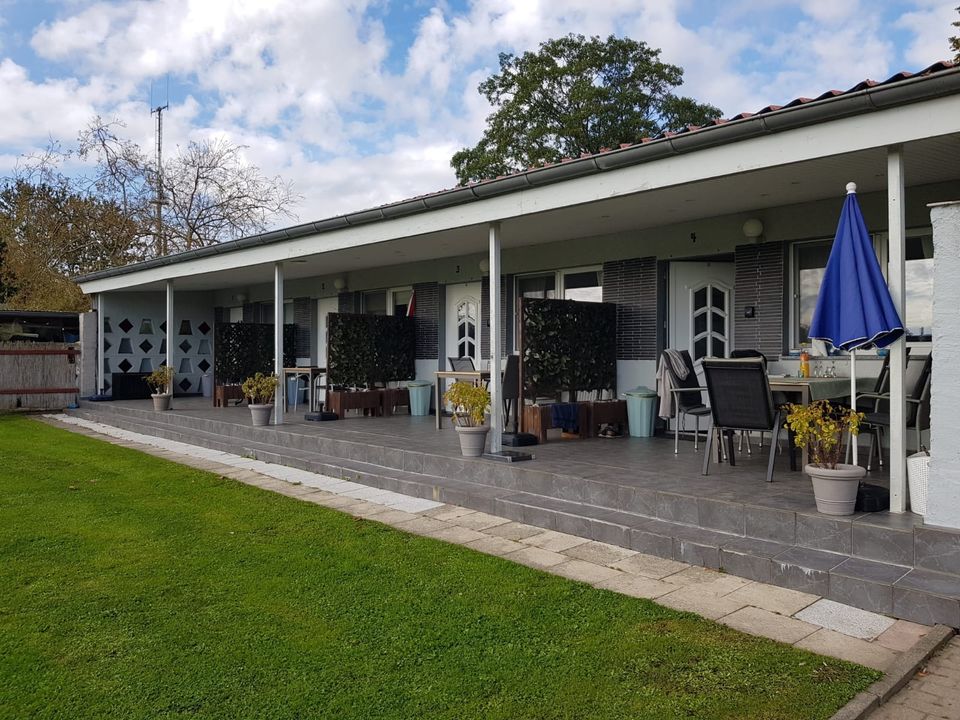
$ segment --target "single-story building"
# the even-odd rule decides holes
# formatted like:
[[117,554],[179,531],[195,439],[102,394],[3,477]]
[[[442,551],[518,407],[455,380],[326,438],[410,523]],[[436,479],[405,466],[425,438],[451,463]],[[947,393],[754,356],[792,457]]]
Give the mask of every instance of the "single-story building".
[[[114,374],[150,371],[164,362],[176,370],[176,391],[195,394],[214,360],[213,329],[218,323],[263,322],[276,326],[276,348],[282,348],[282,324],[295,324],[297,363],[324,366],[328,313],[403,314],[415,296],[417,377],[430,382],[450,357],[468,357],[492,370],[491,388],[497,408],[501,359],[517,349],[517,309],[520,297],[564,298],[617,304],[617,391],[654,383],[658,357],[664,348],[687,349],[696,358],[728,355],[735,349],[759,349],[777,371],[796,372],[795,352],[805,344],[815,301],[848,182],[853,181],[879,258],[909,331],[891,350],[890,510],[905,511],[905,457],[915,443],[895,419],[903,417],[905,354],[936,354],[930,423],[923,428],[923,444],[932,449],[929,524],[960,529],[960,456],[954,438],[960,387],[947,360],[960,345],[960,212],[960,66],[942,61],[923,70],[791,102],[523,172],[80,277],[82,290],[95,298],[96,375],[85,380],[88,393],[110,394]],[[876,375],[881,358],[866,353],[857,366]],[[838,375],[848,374],[846,356],[826,360]],[[500,417],[494,412],[494,446]]]

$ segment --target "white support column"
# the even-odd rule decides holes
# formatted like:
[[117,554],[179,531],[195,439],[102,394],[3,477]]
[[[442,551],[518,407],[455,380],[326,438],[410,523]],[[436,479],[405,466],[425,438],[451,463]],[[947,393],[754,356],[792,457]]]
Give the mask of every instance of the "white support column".
[[274,425],[282,425],[285,409],[285,393],[283,353],[284,288],[284,272],[282,262],[277,262],[274,266],[274,329],[275,333],[274,352],[275,367],[274,371],[279,381],[275,397],[274,416]]
[[490,375],[489,387],[491,396],[491,428],[490,453],[499,453],[502,449],[503,420],[502,416],[501,341],[501,243],[499,223],[491,223],[489,227],[489,281],[490,357],[489,365]]
[[[177,333],[177,329],[175,325],[174,299],[174,281],[170,278],[166,283],[166,365],[176,373],[174,346]],[[175,380],[175,373],[167,390],[172,396],[174,392]]]
[[[890,511],[900,513],[906,511],[906,427],[904,375],[906,358],[906,341],[904,336],[890,346],[889,374],[890,378],[890,459],[889,463],[890,481]],[[894,305],[901,319],[905,319],[904,307],[905,269],[905,212],[903,155],[901,146],[888,147],[887,171],[888,189],[888,284]]]
[[930,446],[931,456],[925,524],[960,529],[960,412],[960,362],[955,361],[960,355],[960,285],[957,280],[960,275],[960,201],[939,203],[931,207],[934,253],[933,292],[933,343],[934,364],[932,376]]
[[97,323],[96,356],[96,394],[101,396],[104,392],[104,366],[105,362],[104,329],[104,293],[100,292],[96,296]]

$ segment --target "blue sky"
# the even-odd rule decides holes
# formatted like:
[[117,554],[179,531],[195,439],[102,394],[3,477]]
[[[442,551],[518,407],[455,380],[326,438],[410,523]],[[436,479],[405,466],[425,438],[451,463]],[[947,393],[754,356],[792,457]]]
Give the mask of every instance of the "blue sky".
[[169,110],[165,116],[165,147],[172,148],[203,137],[223,136],[246,147],[246,157],[266,173],[290,179],[304,199],[295,212],[305,222],[455,185],[448,158],[459,148],[476,143],[490,109],[476,91],[477,84],[496,69],[498,52],[522,52],[549,38],[569,33],[626,35],[663,49],[663,58],[686,69],[683,93],[718,106],[728,115],[851,86],[865,78],[881,80],[901,70],[917,70],[949,56],[948,42],[957,1],[821,0],[463,0],[155,0],[148,2],[86,2],[82,0],[0,0],[0,175],[7,175],[22,154],[34,152],[52,139],[69,144],[94,113],[124,121],[131,138],[151,148],[150,88],[161,99],[170,80]]

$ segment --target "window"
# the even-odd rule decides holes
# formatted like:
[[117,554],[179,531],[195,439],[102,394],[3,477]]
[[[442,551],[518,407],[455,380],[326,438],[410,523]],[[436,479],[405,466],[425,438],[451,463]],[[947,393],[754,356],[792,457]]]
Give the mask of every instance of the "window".
[[227,310],[229,311],[228,320],[231,323],[239,323],[243,321],[243,309],[242,305],[237,307],[231,307]]
[[406,316],[408,306],[412,293],[412,289],[396,289],[391,292],[392,299],[391,303],[392,309],[392,314],[396,316]]
[[457,349],[458,357],[462,358],[469,357],[476,363],[479,358],[477,353],[478,343],[477,333],[479,310],[477,302],[472,298],[466,297],[457,306]]
[[794,334],[792,345],[796,347],[810,342],[809,331],[821,283],[832,246],[832,240],[800,243],[794,245]]
[[730,290],[723,286],[709,283],[690,290],[691,328],[690,336],[693,348],[692,356],[695,361],[707,357],[727,357],[730,331],[728,317]]
[[377,290],[363,293],[363,313],[374,315],[387,315],[387,290]]
[[[907,329],[907,339],[911,341],[930,341],[932,336],[933,246],[931,233],[908,236],[905,241],[905,315],[904,322]],[[832,240],[795,243],[793,255],[793,289],[794,297],[792,346],[796,348],[809,342],[809,330],[825,268],[832,246]],[[877,243],[880,247],[881,266],[885,271],[886,243]]]
[[547,274],[524,276],[518,277],[516,281],[518,298],[556,299],[556,272]]
[[563,273],[563,299],[572,300],[586,302],[602,302],[602,293],[601,270],[583,270],[567,271]]
[[285,301],[283,309],[283,320],[284,324],[294,324],[294,303],[291,301]]
[[905,321],[907,340],[928,342],[932,340],[933,246],[932,234],[925,234],[906,238],[905,245]]

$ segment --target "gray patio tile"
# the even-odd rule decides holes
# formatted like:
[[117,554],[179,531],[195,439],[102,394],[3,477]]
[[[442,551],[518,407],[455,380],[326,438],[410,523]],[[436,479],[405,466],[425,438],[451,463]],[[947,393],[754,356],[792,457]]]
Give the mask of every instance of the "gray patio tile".
[[887,669],[896,657],[895,653],[881,645],[838,633],[828,629],[819,629],[814,633],[795,643],[795,647],[861,664],[882,671]]
[[465,545],[469,543],[489,537],[478,531],[473,530],[457,526],[453,526],[444,529],[428,532],[426,536],[456,544]]
[[656,522],[651,522],[648,527],[630,529],[628,536],[623,544],[635,551],[668,559],[673,559],[674,549],[674,542],[672,537],[667,533]]
[[704,594],[698,591],[696,584],[680,588],[657,598],[656,602],[674,609],[695,613],[707,618],[716,620],[742,609],[745,604],[725,596],[719,596]]
[[773,558],[773,584],[817,595],[825,596],[829,591],[829,571],[841,563],[846,556],[805,548],[793,547]]
[[676,590],[676,586],[661,581],[638,575],[632,575],[625,572],[604,581],[596,583],[596,587],[609,590],[633,597],[650,599],[654,599],[667,594]]
[[914,561],[914,538],[912,529],[903,530],[859,522],[854,522],[852,529],[852,553],[857,556],[879,561],[912,566]]
[[702,528],[716,530],[737,535],[743,535],[745,531],[745,511],[742,503],[727,502],[705,497],[701,497],[697,499],[699,524]]
[[781,615],[791,616],[818,600],[818,596],[772,585],[752,583],[730,593],[738,600],[742,600],[747,604]]
[[524,538],[543,533],[543,528],[534,527],[517,522],[509,522],[507,523],[487,528],[483,531],[488,535],[518,541]]
[[456,525],[480,531],[484,531],[490,528],[509,523],[509,519],[481,512],[474,511],[466,515],[462,515],[451,521]]
[[796,513],[792,510],[762,507],[757,505],[746,505],[745,510],[745,534],[750,537],[789,544],[793,544],[796,539]]
[[815,549],[847,554],[851,552],[852,521],[845,519],[836,519],[825,516],[798,514],[796,518],[796,541],[798,545]]
[[723,545],[720,550],[720,563],[722,569],[736,575],[760,582],[772,583],[773,567],[772,558],[788,549],[788,546],[779,543],[751,538],[738,538]]
[[896,620],[892,626],[878,636],[876,642],[896,652],[903,652],[914,646],[919,639],[928,634],[932,630],[930,626],[903,620]]
[[568,559],[564,562],[550,566],[550,572],[576,581],[591,584],[595,584],[615,578],[624,574],[620,571],[601,565],[577,559]]
[[637,554],[635,551],[595,541],[591,541],[586,543],[570,547],[562,552],[570,557],[605,565],[612,565]]
[[839,602],[881,613],[889,614],[893,613],[893,584],[907,573],[907,568],[850,557],[830,572],[829,598]]
[[564,555],[535,547],[525,546],[520,549],[503,556],[507,559],[531,567],[539,569],[547,569],[570,560]]
[[697,497],[664,492],[657,492],[657,517],[662,520],[691,525],[698,525],[699,515]]
[[517,542],[498,537],[487,536],[482,539],[467,543],[465,547],[487,554],[501,556],[514,552],[523,548],[524,546]]
[[557,531],[589,539],[592,531],[592,522],[589,518],[562,512],[557,512],[555,519]]
[[820,599],[794,614],[796,618],[849,636],[871,641],[887,630],[895,623],[894,619],[882,615],[839,603],[828,599]]
[[915,536],[916,567],[960,576],[960,532],[928,528],[916,528]]
[[893,613],[899,617],[928,625],[940,623],[954,627],[960,626],[960,578],[936,572],[919,569],[910,572],[896,582],[893,589]]
[[[720,623],[749,634],[770,638],[776,641],[791,644],[797,643],[821,629],[818,626],[796,619],[777,614],[764,609],[751,606],[746,606],[719,619]],[[736,602],[738,598],[731,594],[724,599]]]
[[564,552],[569,549],[589,542],[588,539],[569,535],[553,531],[552,531],[522,539],[520,542],[526,544],[557,552]]
[[611,564],[615,568],[633,574],[641,575],[653,579],[662,579],[688,569],[686,564],[646,554],[638,553]]

